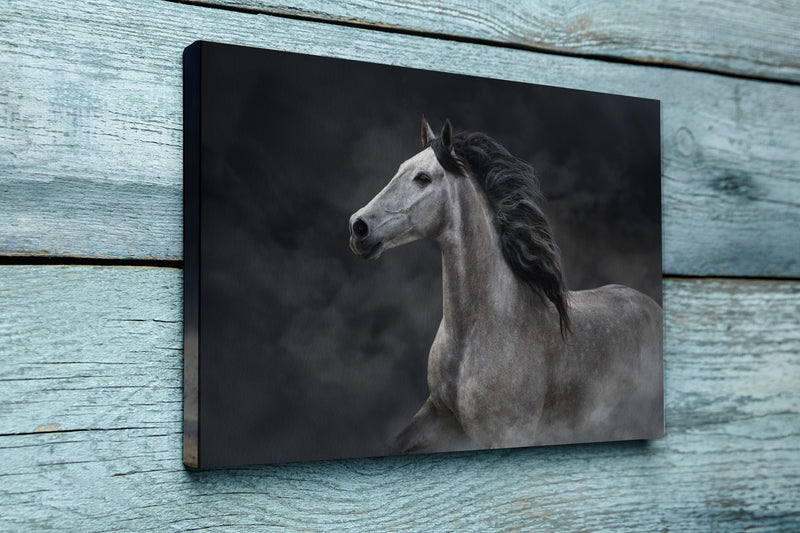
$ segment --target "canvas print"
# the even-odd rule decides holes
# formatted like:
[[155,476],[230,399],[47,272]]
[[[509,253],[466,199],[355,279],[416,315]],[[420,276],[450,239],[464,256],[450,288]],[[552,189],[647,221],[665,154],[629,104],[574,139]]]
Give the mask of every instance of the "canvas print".
[[651,100],[198,41],[185,52],[185,306],[184,463],[202,467],[663,437],[664,427],[661,286],[660,104]]

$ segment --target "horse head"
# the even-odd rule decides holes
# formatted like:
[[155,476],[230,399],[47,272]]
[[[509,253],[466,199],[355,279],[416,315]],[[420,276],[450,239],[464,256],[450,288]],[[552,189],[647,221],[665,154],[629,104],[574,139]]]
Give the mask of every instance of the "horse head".
[[453,129],[448,119],[445,124],[439,137],[435,136],[423,115],[422,122],[422,138],[423,150],[401,164],[393,178],[371,201],[352,215],[349,222],[350,232],[350,247],[355,254],[366,259],[377,259],[385,250],[424,238],[435,238],[442,230],[446,222],[446,208],[452,193],[452,184],[448,177],[461,169],[455,168],[448,170],[440,163],[435,150],[453,151]]

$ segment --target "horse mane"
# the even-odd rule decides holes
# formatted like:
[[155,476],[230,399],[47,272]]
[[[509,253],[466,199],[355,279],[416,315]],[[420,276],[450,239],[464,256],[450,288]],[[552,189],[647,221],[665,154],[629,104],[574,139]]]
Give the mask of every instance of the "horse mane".
[[568,307],[568,291],[562,270],[560,251],[552,236],[550,225],[539,205],[544,201],[534,169],[530,164],[514,156],[500,144],[485,134],[477,132],[459,132],[453,136],[453,154],[444,145],[438,136],[430,142],[438,161],[446,170],[458,173],[467,170],[473,173],[495,212],[495,227],[500,237],[503,256],[511,269],[532,291],[543,295],[553,303],[559,314],[561,335],[565,338],[567,332],[572,330]]

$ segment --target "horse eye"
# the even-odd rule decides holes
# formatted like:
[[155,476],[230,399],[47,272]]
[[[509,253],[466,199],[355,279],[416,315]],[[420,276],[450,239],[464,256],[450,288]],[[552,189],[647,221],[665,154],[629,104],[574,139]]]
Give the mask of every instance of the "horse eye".
[[424,188],[432,182],[432,179],[430,175],[424,172],[421,172],[416,175],[413,180],[417,185]]

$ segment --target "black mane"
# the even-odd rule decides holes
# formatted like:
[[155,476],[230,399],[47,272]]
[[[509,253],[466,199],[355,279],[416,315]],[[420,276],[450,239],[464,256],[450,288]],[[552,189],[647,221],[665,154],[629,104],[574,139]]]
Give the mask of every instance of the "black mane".
[[571,327],[568,309],[567,290],[561,265],[560,251],[552,236],[550,226],[539,205],[544,201],[533,167],[526,162],[512,155],[501,145],[485,134],[477,132],[460,132],[453,137],[454,157],[437,137],[430,143],[440,164],[448,171],[459,173],[466,169],[475,175],[495,212],[495,226],[500,236],[503,255],[512,271],[534,291],[543,295],[554,304],[559,314],[561,332],[564,337]]

